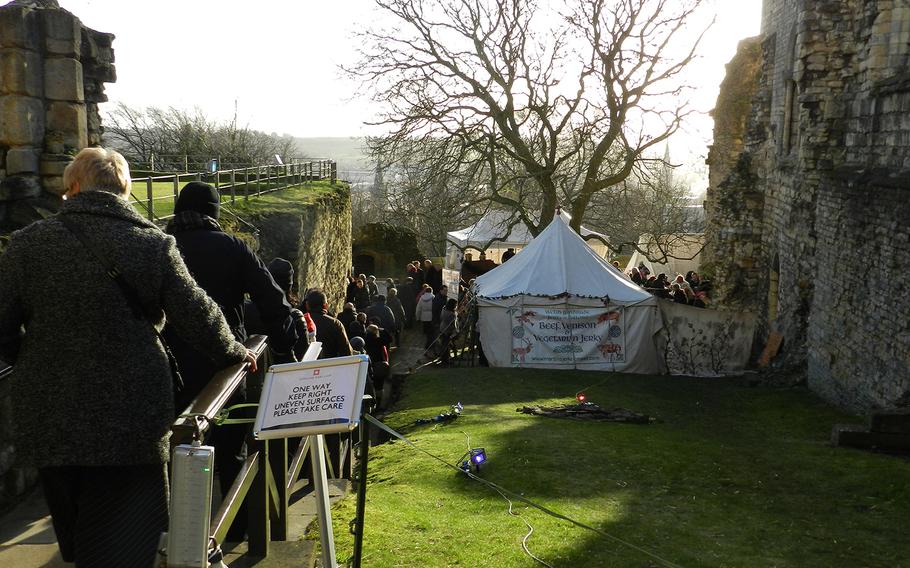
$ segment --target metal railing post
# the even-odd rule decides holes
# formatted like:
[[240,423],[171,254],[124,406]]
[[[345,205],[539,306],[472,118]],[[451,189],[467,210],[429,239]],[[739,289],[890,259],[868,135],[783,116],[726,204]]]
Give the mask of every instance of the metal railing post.
[[275,484],[277,491],[277,517],[271,518],[271,540],[287,541],[289,525],[288,518],[289,499],[288,484],[288,447],[287,438],[269,440],[269,461],[271,474],[275,480]]
[[179,175],[174,173],[173,178],[173,191],[174,199],[172,211],[176,208],[176,202],[179,196]]
[[248,554],[258,557],[264,557],[268,556],[270,536],[269,507],[269,478],[270,474],[268,444],[265,440],[252,443],[252,449],[258,453],[259,459],[259,468],[253,481],[246,498],[248,517],[247,533],[248,537]]
[[148,219],[154,221],[154,213],[153,190],[153,183],[152,178],[150,175],[147,179],[147,194],[148,210],[147,208]]
[[370,423],[362,418],[359,427],[359,458],[357,479],[357,494],[353,554],[352,568],[360,568],[361,563],[363,540],[368,469],[368,465],[370,438]]

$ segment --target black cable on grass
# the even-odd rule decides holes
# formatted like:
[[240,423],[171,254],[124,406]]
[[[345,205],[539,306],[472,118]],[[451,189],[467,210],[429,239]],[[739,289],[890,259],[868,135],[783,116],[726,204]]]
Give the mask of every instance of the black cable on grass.
[[441,463],[492,489],[509,496],[516,501],[520,501],[549,515],[568,522],[574,525],[598,534],[616,543],[636,551],[653,559],[663,566],[670,568],[682,568],[682,567],[656,554],[595,527],[586,524],[538,504],[520,495],[510,491],[492,482],[482,478],[453,464],[418,446],[398,432],[383,423],[371,415],[365,413],[364,418],[384,431],[401,440],[411,447]]

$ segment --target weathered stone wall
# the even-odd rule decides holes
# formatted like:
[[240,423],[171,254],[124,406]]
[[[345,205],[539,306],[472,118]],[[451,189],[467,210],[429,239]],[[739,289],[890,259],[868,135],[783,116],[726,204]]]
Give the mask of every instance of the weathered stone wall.
[[326,294],[330,310],[338,312],[344,301],[346,286],[345,278],[350,272],[352,254],[351,227],[351,206],[349,188],[339,184],[333,194],[322,197],[313,204],[301,208],[300,212],[254,212],[250,220],[261,228],[259,254],[265,263],[276,257],[286,258],[295,266],[297,293],[303,295],[309,288],[321,288]]
[[[730,175],[712,164],[707,255],[717,268],[717,297],[727,305],[748,306],[764,314],[764,333],[777,329],[785,338],[778,364],[806,369],[810,387],[830,401],[854,411],[910,405],[910,297],[907,282],[910,264],[910,117],[910,0],[766,0],[763,13],[761,77],[754,92],[743,149]],[[748,234],[736,232],[746,223],[754,230]]]
[[75,153],[87,146],[100,144],[102,130],[97,104],[106,101],[103,83],[115,81],[112,44],[113,35],[99,32],[84,27],[76,16],[62,9],[52,0],[19,0],[0,7],[0,233],[23,226],[56,210],[63,192],[62,172]]

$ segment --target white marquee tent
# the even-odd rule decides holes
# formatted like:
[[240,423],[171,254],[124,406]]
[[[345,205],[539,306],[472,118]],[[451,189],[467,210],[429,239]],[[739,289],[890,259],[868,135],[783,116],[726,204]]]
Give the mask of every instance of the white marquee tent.
[[[509,229],[511,213],[501,210],[490,210],[476,223],[464,229],[447,233],[446,268],[457,269],[460,265],[460,249],[473,248],[478,252],[485,251],[488,259],[500,264],[502,254],[509,248],[521,251],[533,238],[525,223],[519,222]],[[587,242],[602,258],[609,258],[609,249],[601,240],[593,239]],[[607,236],[581,227],[582,235],[586,237],[598,237],[607,242]],[[572,217],[565,211],[560,211],[559,215],[567,224]]]
[[[646,266],[651,274],[655,276],[662,272],[667,274],[670,280],[678,274],[686,275],[689,270],[696,271],[700,268],[701,254],[705,241],[704,233],[678,233],[660,237],[661,245],[660,247],[652,235],[644,234],[640,236],[637,248],[646,251],[647,255],[636,250],[631,257],[625,268],[626,272],[642,264]],[[663,253],[661,249],[668,255],[663,262],[651,262],[648,257],[656,258],[661,257]]]
[[651,374],[665,372],[659,344],[662,322],[656,299],[624,277],[560,219],[553,222],[512,259],[477,279],[475,285],[479,310],[478,328],[485,355],[492,366],[600,370],[609,370]]

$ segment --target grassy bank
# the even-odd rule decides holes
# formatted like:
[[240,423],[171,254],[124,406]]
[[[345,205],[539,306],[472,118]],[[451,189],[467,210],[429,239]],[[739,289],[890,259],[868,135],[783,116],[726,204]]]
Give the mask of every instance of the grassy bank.
[[[454,463],[469,445],[486,448],[490,461],[480,475],[544,506],[586,523],[681,566],[902,566],[910,555],[902,524],[910,515],[910,463],[898,458],[830,447],[827,442],[832,424],[851,420],[801,391],[748,388],[738,380],[709,380],[530,370],[450,369],[421,373],[410,378],[397,411],[385,420],[427,450]],[[499,495],[399,442],[374,447],[371,454],[363,565],[372,567],[449,566],[525,567],[538,565],[519,548],[527,529],[521,519],[508,515],[506,502]],[[659,566],[664,564],[645,554],[517,503],[514,510],[536,529],[527,544],[534,553],[555,567]],[[571,402],[576,391],[598,381],[602,384],[586,389],[590,400],[606,408],[623,407],[658,417],[652,425],[589,423],[528,416],[515,412],[517,406]],[[339,560],[349,558],[353,547],[346,523],[354,516],[354,498],[349,498],[333,511]],[[466,406],[462,417],[450,425],[414,426],[415,419],[436,415],[458,400]]]

